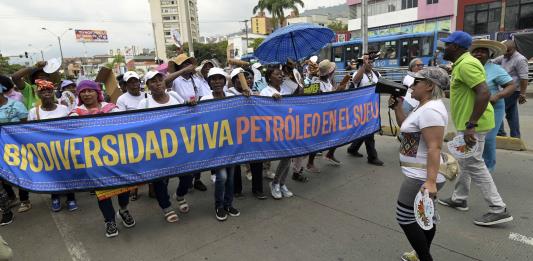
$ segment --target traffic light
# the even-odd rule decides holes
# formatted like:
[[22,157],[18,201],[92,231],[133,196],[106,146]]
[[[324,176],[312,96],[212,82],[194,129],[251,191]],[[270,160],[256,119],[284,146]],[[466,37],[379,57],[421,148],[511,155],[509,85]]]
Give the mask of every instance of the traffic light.
[[23,53],[25,54],[25,58],[30,58],[28,56],[28,52]]

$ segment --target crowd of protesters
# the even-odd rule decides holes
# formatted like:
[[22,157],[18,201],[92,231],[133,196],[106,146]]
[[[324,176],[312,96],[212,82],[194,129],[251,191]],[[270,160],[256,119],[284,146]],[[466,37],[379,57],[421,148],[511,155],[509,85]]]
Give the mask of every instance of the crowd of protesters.
[[[433,199],[446,182],[439,166],[445,163],[441,155],[444,134],[448,121],[448,112],[442,101],[446,90],[450,90],[451,120],[468,145],[479,144],[473,156],[459,160],[461,172],[451,197],[438,199],[439,204],[463,211],[468,211],[467,201],[471,180],[480,187],[489,208],[488,213],[474,220],[474,224],[486,226],[508,222],[513,219],[501,197],[492,178],[496,164],[496,135],[505,135],[503,125],[505,113],[513,137],[520,137],[517,105],[526,102],[527,62],[517,51],[512,40],[503,43],[487,40],[474,40],[466,33],[459,31],[442,40],[445,44],[444,59],[452,63],[450,80],[449,72],[438,67],[437,58],[427,69],[421,59],[413,59],[409,65],[409,73],[402,82],[410,88],[405,97],[393,97],[389,101],[400,127],[401,148],[400,152],[401,170],[405,177],[397,200],[396,217],[414,250],[403,255],[402,260],[431,260],[430,247],[437,228],[428,231],[422,230],[415,222],[413,203],[416,192],[426,188]],[[249,96],[254,95],[283,99],[284,95],[299,95],[340,91],[376,84],[382,75],[373,67],[374,55],[365,54],[358,64],[355,60],[350,63],[351,74],[338,83],[335,78],[336,64],[328,60],[317,61],[315,57],[300,63],[288,59],[285,64],[264,66],[259,63],[241,66],[229,65],[223,68],[217,60],[197,61],[183,53],[168,61],[168,71],[149,71],[142,77],[132,70],[116,77],[123,93],[114,104],[107,99],[100,83],[91,80],[55,82],[43,69],[47,62],[38,62],[35,66],[22,69],[10,76],[0,75],[0,123],[19,122],[136,110],[185,104],[191,107],[204,100],[215,100],[237,95]],[[214,212],[216,219],[220,221],[239,216],[240,212],[232,200],[243,195],[242,176],[251,181],[253,196],[263,201],[269,193],[274,199],[291,198],[294,194],[289,188],[288,178],[292,171],[292,181],[306,183],[309,179],[308,173],[320,173],[314,161],[323,152],[317,152],[306,156],[279,160],[276,170],[271,170],[270,162],[257,162],[214,169],[210,172],[214,183]],[[156,199],[162,211],[162,217],[169,223],[177,222],[180,215],[191,211],[186,197],[190,189],[206,191],[207,187],[200,179],[201,173],[180,176],[176,192],[168,193],[168,178],[156,181],[149,185],[149,194]],[[137,224],[128,209],[129,201],[138,199],[137,189],[131,189],[118,195],[119,210],[115,211],[111,198],[97,200],[105,223],[105,235],[110,238],[119,235],[115,218],[119,217],[124,227],[131,228]],[[18,213],[27,212],[32,208],[29,192],[18,188],[18,198],[10,184],[3,182],[0,191],[1,226],[8,225],[14,220],[13,207]],[[354,141],[346,151],[355,157],[364,157],[358,150],[365,143],[368,163],[377,166],[385,165],[376,152],[374,134]],[[66,196],[66,207],[70,212],[79,209],[73,192],[63,195],[51,194],[50,209],[56,213],[63,208],[61,197]],[[324,152],[324,158],[329,164],[341,165],[334,148]],[[264,192],[263,178],[271,179],[268,193]],[[171,198],[176,200],[177,210],[173,209]],[[313,84],[319,88],[305,89]]]

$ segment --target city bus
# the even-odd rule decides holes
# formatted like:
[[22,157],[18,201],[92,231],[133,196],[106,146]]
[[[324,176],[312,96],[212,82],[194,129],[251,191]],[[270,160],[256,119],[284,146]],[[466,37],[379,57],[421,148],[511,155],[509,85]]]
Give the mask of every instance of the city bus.
[[[440,64],[445,63],[442,58],[444,47],[444,43],[440,42],[438,38],[446,38],[450,33],[446,31],[432,31],[434,32],[412,33],[402,33],[390,35],[376,36],[369,37],[368,42],[368,51],[372,51],[379,52],[379,55],[374,62],[374,67],[407,67],[410,61],[414,58],[420,58],[426,66],[432,58],[435,51],[439,50],[438,60]],[[362,57],[362,40],[360,38],[349,41],[331,44],[330,52],[328,56],[330,60],[336,63],[338,70],[344,70],[348,62]]]

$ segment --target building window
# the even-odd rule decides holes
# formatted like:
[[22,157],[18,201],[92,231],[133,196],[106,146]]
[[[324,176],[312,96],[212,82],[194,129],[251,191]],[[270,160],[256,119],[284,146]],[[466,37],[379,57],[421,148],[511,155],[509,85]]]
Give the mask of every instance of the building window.
[[[464,19],[464,23],[463,30],[471,34],[485,34],[499,31],[500,24],[501,8],[501,1],[495,1],[495,2],[479,4],[475,5],[469,5],[465,6]],[[516,18],[516,12],[515,15]]]
[[529,28],[533,27],[533,0],[508,0],[506,5],[505,20],[505,30],[509,30],[509,31]]
[[437,4],[438,2],[438,0],[427,0],[427,4],[429,5],[430,4]]
[[414,8],[418,7],[418,0],[402,0],[401,7],[402,11],[404,9],[412,8]]

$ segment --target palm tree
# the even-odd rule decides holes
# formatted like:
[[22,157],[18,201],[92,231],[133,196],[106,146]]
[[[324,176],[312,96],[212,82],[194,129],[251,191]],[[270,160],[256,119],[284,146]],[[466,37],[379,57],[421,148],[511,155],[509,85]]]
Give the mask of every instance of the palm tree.
[[285,17],[284,12],[285,9],[291,9],[297,16],[299,13],[298,4],[302,9],[304,6],[303,0],[259,0],[257,5],[254,7],[253,12],[255,15],[258,11],[262,12],[266,10],[272,14],[273,19],[277,22],[279,22],[279,26],[282,27],[284,22]]

